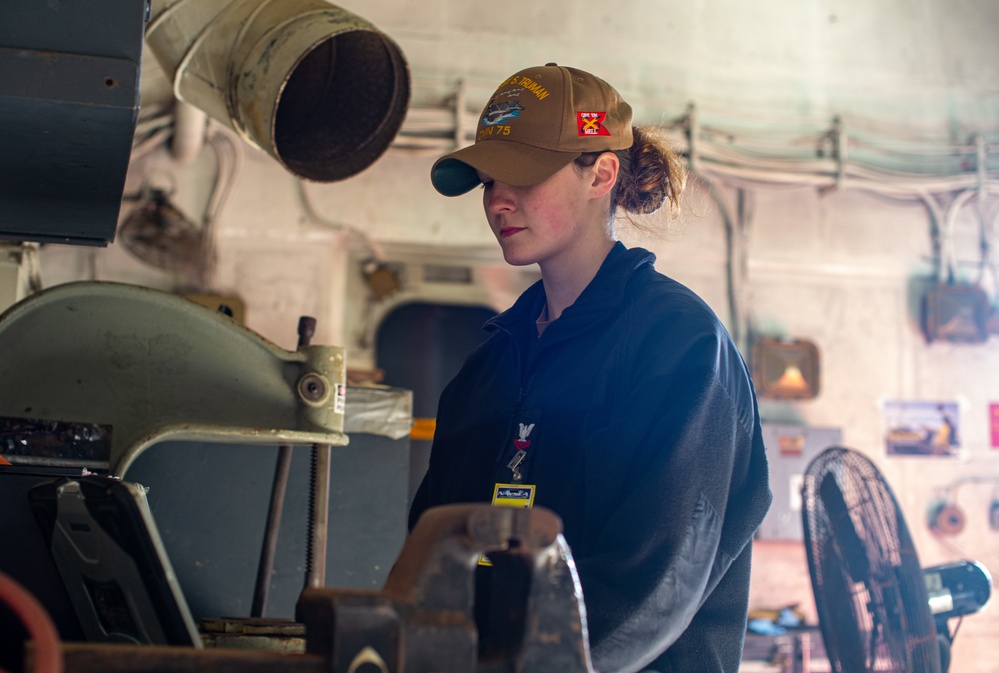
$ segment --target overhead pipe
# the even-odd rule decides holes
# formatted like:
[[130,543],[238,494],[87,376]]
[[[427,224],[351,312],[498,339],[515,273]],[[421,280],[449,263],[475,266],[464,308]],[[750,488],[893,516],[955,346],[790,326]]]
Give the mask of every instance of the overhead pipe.
[[172,82],[174,97],[200,109],[240,134],[246,141],[264,151],[297,177],[315,182],[331,182],[349,177],[369,167],[387,149],[401,127],[410,99],[410,77],[405,58],[396,43],[365,20],[323,0],[152,0],[145,41]]
[[178,101],[174,111],[173,133],[170,145],[171,152],[178,163],[183,166],[190,165],[199,154],[204,145],[207,129],[207,115],[203,110],[183,101]]

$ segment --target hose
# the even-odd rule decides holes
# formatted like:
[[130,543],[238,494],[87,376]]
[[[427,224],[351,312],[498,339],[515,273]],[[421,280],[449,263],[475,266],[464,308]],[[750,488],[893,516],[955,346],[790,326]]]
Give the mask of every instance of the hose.
[[61,642],[54,623],[42,605],[25,589],[17,582],[0,571],[0,602],[6,604],[25,626],[30,640],[34,641],[33,660],[33,673],[62,673],[64,669]]

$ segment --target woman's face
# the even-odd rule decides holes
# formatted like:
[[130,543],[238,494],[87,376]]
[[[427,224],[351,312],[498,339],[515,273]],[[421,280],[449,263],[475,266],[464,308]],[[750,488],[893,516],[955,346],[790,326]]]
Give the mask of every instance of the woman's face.
[[506,261],[517,266],[537,263],[543,267],[560,259],[571,260],[589,245],[606,236],[604,232],[594,229],[589,211],[587,171],[580,172],[571,163],[542,182],[526,187],[518,187],[495,181],[489,176],[480,172],[479,176],[483,184],[483,203],[488,222],[501,247]]

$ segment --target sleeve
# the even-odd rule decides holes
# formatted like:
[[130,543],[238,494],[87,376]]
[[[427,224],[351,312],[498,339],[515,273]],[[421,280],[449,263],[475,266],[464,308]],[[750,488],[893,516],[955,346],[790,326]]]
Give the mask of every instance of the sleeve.
[[453,379],[443,390],[438,401],[438,416],[427,469],[413,498],[408,515],[408,530],[412,531],[423,512],[435,504],[433,490],[434,477],[440,470],[441,455],[444,451],[441,445],[445,443],[444,436],[444,428],[449,427],[446,412],[450,408],[449,393],[454,384]]
[[430,472],[428,468],[427,473],[423,477],[411,504],[408,516],[408,529],[411,533],[419,518],[425,510],[429,508],[430,504],[429,489]]
[[[629,673],[645,668],[682,636],[749,541],[770,503],[765,461],[754,394],[744,363],[731,341],[721,330],[703,332],[685,346],[656,348],[640,362],[606,429],[592,433],[597,446],[620,446],[613,468],[588,471],[586,493],[617,492],[616,499],[595,498],[587,520],[600,522],[580,557],[574,554],[583,589],[594,667],[602,673]],[[737,616],[736,647],[741,646],[745,625],[745,615]],[[748,577],[736,587],[725,589],[748,593]]]

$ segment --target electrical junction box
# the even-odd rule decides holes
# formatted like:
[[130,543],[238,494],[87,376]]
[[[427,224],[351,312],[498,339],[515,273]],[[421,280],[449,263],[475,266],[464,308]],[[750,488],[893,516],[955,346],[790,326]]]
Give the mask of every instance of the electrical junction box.
[[767,449],[773,503],[757,533],[757,540],[803,541],[803,535],[801,490],[803,485],[803,475],[810,461],[828,447],[841,445],[842,433],[840,429],[769,423],[764,422],[762,426],[763,439]]
[[985,342],[988,338],[989,300],[984,291],[976,286],[941,283],[930,289],[923,298],[923,328],[927,342],[940,341],[969,344]]

